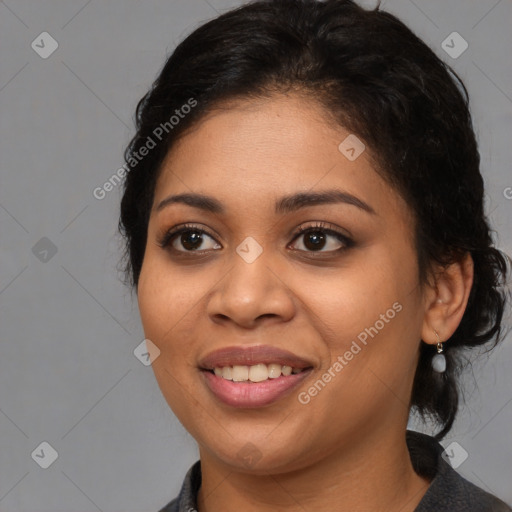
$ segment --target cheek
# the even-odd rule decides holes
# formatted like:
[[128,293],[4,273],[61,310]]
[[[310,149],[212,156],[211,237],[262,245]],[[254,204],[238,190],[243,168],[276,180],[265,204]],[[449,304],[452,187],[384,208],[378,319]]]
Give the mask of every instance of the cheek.
[[379,318],[381,314],[385,314],[395,302],[400,300],[404,295],[402,289],[406,278],[404,270],[401,277],[397,277],[392,264],[381,249],[376,248],[363,256],[357,254],[351,263],[328,274],[320,276],[302,274],[293,288],[300,291],[302,302],[312,309],[315,314],[311,318],[317,318],[319,325],[319,330],[332,334],[332,338],[342,345],[350,338],[354,337],[367,327],[372,326]]
[[195,409],[197,404],[194,394],[190,392],[187,378],[191,369],[195,369],[193,362],[193,343],[186,337],[192,332],[191,326],[194,322],[193,318],[197,311],[195,307],[203,294],[195,282],[191,283],[190,278],[181,272],[172,272],[168,265],[163,264],[156,258],[146,257],[140,274],[137,299],[145,337],[153,342],[161,352],[152,364],[153,372],[164,397],[171,409],[183,420],[187,421],[189,413]]
[[139,281],[138,294],[138,303],[141,319],[146,337],[150,339],[163,351],[169,351],[174,346],[172,342],[178,333],[182,333],[194,315],[200,302],[206,291],[202,289],[200,281],[181,271],[173,271],[169,265],[163,264],[156,259],[149,257],[144,260]]
[[418,310],[417,294],[411,293],[416,287],[416,269],[413,253],[401,252],[402,258],[385,246],[381,245],[358,255],[351,263],[320,279],[302,274],[299,289],[308,291],[307,295],[301,295],[304,302],[311,310],[309,317],[315,323],[329,353],[324,359],[324,372],[341,356],[341,361],[331,372],[337,376],[331,389],[347,400],[346,392],[357,395],[359,400],[371,399],[386,389],[381,380],[387,382],[389,386],[403,393],[404,377],[414,370],[417,346]]

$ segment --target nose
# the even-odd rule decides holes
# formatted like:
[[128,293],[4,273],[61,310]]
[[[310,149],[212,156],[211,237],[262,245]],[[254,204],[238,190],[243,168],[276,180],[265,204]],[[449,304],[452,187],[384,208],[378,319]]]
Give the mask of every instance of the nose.
[[277,323],[289,321],[295,314],[295,306],[292,290],[287,286],[285,274],[277,268],[277,264],[272,265],[271,257],[267,257],[269,251],[265,250],[255,261],[249,262],[234,252],[231,268],[224,277],[217,283],[212,291],[207,307],[207,312],[212,321],[216,323],[233,323],[246,329],[251,329],[263,323]]

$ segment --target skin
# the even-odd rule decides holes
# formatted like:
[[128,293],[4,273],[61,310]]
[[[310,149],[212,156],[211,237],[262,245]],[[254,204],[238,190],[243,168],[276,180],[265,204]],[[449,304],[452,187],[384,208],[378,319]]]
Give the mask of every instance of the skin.
[[[197,499],[200,512],[217,510],[272,511],[334,510],[361,511],[413,511],[431,483],[413,472],[405,440],[411,390],[421,341],[436,344],[435,328],[443,341],[458,327],[467,303],[474,273],[470,256],[440,272],[431,286],[420,287],[411,211],[402,198],[376,173],[368,150],[351,162],[337,148],[350,132],[333,123],[312,98],[296,93],[235,103],[206,117],[174,146],[164,162],[155,190],[154,207],[149,220],[147,245],[138,288],[138,302],[145,334],[161,351],[152,366],[162,393],[179,420],[199,444],[203,482]],[[264,344],[283,348],[313,362],[313,371],[298,389],[273,404],[256,409],[236,409],[220,403],[205,385],[197,367],[200,359],[215,349],[236,345],[254,346]],[[296,395],[312,386],[352,344],[363,330],[373,325],[396,301],[403,307],[308,404],[301,404]],[[274,202],[285,194],[340,189],[358,197],[375,209],[372,215],[353,205],[340,203],[308,206],[287,214],[274,213]],[[180,235],[165,249],[156,242],[166,231],[185,222],[207,230],[214,238],[204,234],[199,256],[183,246]],[[214,214],[183,204],[172,204],[157,212],[155,206],[171,194],[198,192],[216,198],[226,208],[225,214]],[[312,225],[321,220],[355,241],[345,252],[335,252],[345,244],[329,234],[324,247],[316,251],[308,245],[309,235],[294,236],[298,227]],[[264,250],[250,265],[235,250],[247,236],[253,237]],[[240,456],[251,442],[257,460],[248,466]]]

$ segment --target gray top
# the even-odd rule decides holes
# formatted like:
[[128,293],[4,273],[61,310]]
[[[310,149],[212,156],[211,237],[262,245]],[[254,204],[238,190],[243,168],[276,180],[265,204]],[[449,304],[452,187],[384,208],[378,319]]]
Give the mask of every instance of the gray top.
[[[432,479],[429,488],[414,512],[512,512],[512,508],[502,501],[463,478],[441,456],[445,448],[431,436],[408,430],[406,431],[406,440],[414,469],[419,475]],[[185,478],[179,495],[158,512],[198,512],[196,497],[201,484],[201,474],[200,461],[197,461],[189,470]]]

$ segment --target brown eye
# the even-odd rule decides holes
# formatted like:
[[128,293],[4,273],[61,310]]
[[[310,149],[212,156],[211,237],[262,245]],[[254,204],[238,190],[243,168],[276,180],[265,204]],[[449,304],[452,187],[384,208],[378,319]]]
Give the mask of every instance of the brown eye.
[[300,228],[298,234],[294,240],[302,241],[299,245],[298,250],[302,250],[308,252],[339,252],[353,246],[353,241],[338,231],[324,227],[321,223],[320,225]]
[[166,248],[170,246],[171,249],[178,252],[190,252],[217,249],[221,247],[212,236],[202,229],[196,227],[182,226],[181,228],[169,230],[158,243],[162,248]]
[[326,244],[326,240],[329,235],[327,235],[319,231],[311,231],[301,236],[303,236],[304,245],[307,249],[312,250],[321,250]]
[[199,249],[203,241],[203,236],[197,231],[187,231],[181,233],[180,237],[176,239],[186,250],[195,250]]

